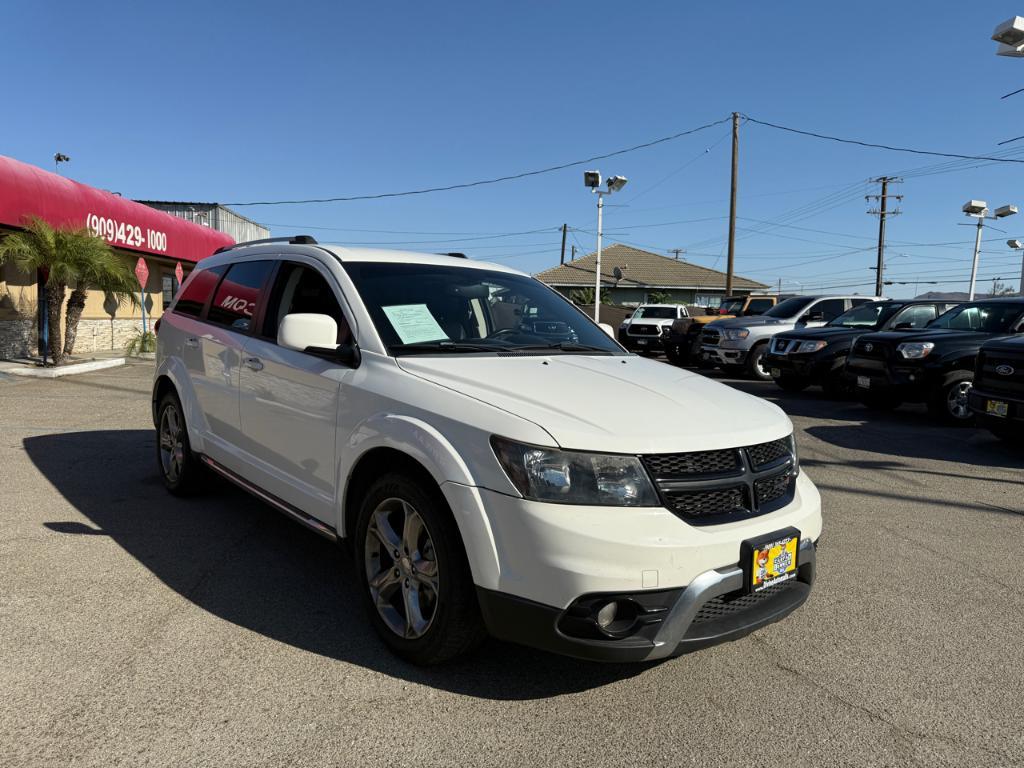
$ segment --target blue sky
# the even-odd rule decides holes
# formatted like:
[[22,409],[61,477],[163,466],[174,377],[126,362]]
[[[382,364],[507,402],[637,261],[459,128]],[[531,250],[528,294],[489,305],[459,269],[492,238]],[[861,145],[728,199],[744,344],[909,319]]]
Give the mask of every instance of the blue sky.
[[[1024,8],[995,2],[835,3],[526,2],[416,3],[22,2],[6,9],[1,57],[6,87],[1,153],[50,168],[55,150],[73,157],[63,172],[78,180],[138,198],[234,202],[380,193],[500,176],[590,157],[724,118],[734,110],[770,122],[873,142],[969,154],[1011,151],[1024,160],[1024,142],[997,148],[997,143],[1024,133],[1024,96],[999,97],[1024,85],[1024,61],[995,57],[991,28]],[[1024,165],[959,163],[829,143],[745,123],[742,129],[737,272],[788,289],[870,291],[877,220],[865,213],[870,176],[904,173],[902,212],[889,223],[889,277],[913,283],[887,289],[895,297],[932,289],[965,290],[974,236],[959,208],[970,197],[1024,206]],[[282,233],[309,232],[326,241],[467,252],[474,258],[492,258],[535,272],[558,262],[561,223],[578,228],[568,242],[593,248],[594,200],[582,186],[580,167],[480,188],[389,200],[237,209]],[[728,125],[721,125],[682,139],[596,163],[605,174],[625,174],[631,181],[606,207],[607,238],[658,251],[685,247],[694,263],[723,267],[729,180]],[[979,276],[1018,286],[1021,259],[1004,245],[1008,237],[1024,237],[1024,213],[988,229]]]

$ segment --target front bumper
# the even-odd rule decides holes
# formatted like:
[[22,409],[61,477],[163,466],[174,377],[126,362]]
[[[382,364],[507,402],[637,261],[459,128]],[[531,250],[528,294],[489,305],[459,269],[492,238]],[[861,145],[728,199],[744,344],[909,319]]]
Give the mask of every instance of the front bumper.
[[647,335],[639,336],[626,333],[621,335],[620,340],[625,347],[630,350],[642,351],[649,350],[660,350],[664,349],[667,335]]
[[707,345],[705,344],[701,346],[702,353],[708,357],[713,362],[722,365],[740,365],[744,364],[749,350],[720,345]]
[[771,371],[778,370],[780,374],[784,376],[808,380],[813,383],[819,383],[830,376],[840,374],[845,360],[845,356],[839,357],[832,355],[822,357],[814,353],[778,355],[769,352],[763,359],[763,365]]
[[[594,507],[534,502],[481,488],[445,483],[441,487],[458,522],[489,630],[497,636],[587,658],[644,659],[672,655],[684,638],[690,648],[698,644],[699,632],[712,632],[705,644],[731,638],[784,615],[803,601],[795,594],[762,610],[775,617],[762,620],[756,612],[748,615],[741,628],[731,626],[721,631],[710,625],[689,635],[693,613],[687,606],[735,591],[741,542],[790,527],[799,530],[801,540],[817,541],[822,531],[820,494],[803,470],[796,479],[793,501],[776,511],[719,525],[691,526],[664,507]],[[606,594],[667,595],[665,608],[673,619],[663,622],[655,635],[593,643],[556,632],[557,622],[582,596]],[[810,586],[813,568],[801,572],[801,583]]]
[[679,655],[740,638],[768,624],[781,620],[807,600],[813,584],[816,560],[816,542],[806,538],[799,544],[797,577],[760,594],[743,595],[744,572],[738,564],[706,571],[693,580],[687,588],[637,594],[619,593],[586,596],[587,601],[600,603],[615,599],[641,602],[644,606],[643,621],[634,633],[620,638],[603,638],[572,630],[581,624],[571,622],[571,612],[503,593],[478,588],[477,595],[486,624],[492,636],[561,654],[594,661],[627,662],[651,661]]
[[905,402],[924,402],[932,390],[941,380],[943,374],[941,370],[918,366],[886,364],[876,360],[848,359],[843,376],[856,393],[877,395],[896,398]]
[[[982,387],[973,387],[968,393],[968,406],[985,427],[1013,424],[1020,426],[1024,421],[1024,399],[999,393],[987,391]],[[998,402],[1007,404],[1007,413],[1005,417],[991,415],[987,409],[988,401]]]

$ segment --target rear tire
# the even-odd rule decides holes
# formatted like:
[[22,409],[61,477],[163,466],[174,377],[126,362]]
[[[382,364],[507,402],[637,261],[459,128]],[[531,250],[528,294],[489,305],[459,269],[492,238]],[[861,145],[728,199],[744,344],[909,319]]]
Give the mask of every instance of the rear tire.
[[968,393],[973,385],[973,371],[959,370],[946,375],[941,385],[932,392],[927,403],[928,410],[934,418],[945,424],[955,426],[966,426],[972,424],[974,420],[974,414],[970,411],[967,401]]
[[774,379],[774,382],[782,389],[787,392],[797,393],[806,389],[811,383],[806,379],[801,377],[789,376],[784,375]]
[[362,499],[354,544],[358,575],[371,623],[384,642],[398,656],[417,665],[434,665],[450,660],[475,648],[486,636],[468,563],[454,518],[436,487],[427,487],[426,482],[401,473],[388,473],[376,480]]
[[157,412],[157,426],[156,459],[165,486],[170,493],[177,496],[188,496],[203,491],[207,477],[206,470],[195,453],[191,449],[183,408],[177,395],[173,392],[169,392],[161,399]]
[[746,363],[746,372],[752,379],[763,381],[768,381],[772,379],[770,371],[764,365],[763,359],[768,350],[768,346],[767,342],[761,342],[754,347],[749,354]]

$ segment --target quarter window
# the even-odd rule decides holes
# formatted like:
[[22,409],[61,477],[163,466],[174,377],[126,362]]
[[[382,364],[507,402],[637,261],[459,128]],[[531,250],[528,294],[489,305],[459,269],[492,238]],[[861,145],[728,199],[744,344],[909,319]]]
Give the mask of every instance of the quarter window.
[[226,272],[227,266],[223,265],[207,269],[196,270],[187,280],[174,305],[174,311],[180,314],[195,317],[199,317],[213,292],[219,279]]
[[817,303],[809,308],[809,313],[813,314],[817,313],[821,313],[825,321],[830,321],[842,314],[845,310],[845,301],[842,299],[828,299]]
[[207,318],[209,322],[226,326],[234,330],[244,333],[248,332],[255,316],[261,290],[273,266],[272,261],[254,261],[233,264],[220,284],[209,310]]

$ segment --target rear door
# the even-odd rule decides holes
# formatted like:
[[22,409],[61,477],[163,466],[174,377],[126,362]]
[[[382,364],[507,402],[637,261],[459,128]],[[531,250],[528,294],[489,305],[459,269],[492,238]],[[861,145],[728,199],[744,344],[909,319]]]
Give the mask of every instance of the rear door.
[[229,266],[217,286],[197,332],[185,338],[185,356],[196,397],[208,427],[208,433],[204,438],[204,450],[212,458],[237,472],[241,467],[238,447],[242,438],[239,427],[238,386],[242,352],[256,312],[261,293],[273,267],[272,260],[242,261]]
[[335,525],[337,418],[345,383],[357,372],[325,359],[276,345],[277,329],[284,316],[293,313],[329,314],[338,324],[338,344],[352,340],[350,318],[342,309],[342,295],[332,276],[312,259],[295,258],[280,263],[259,328],[246,342],[240,374],[240,416],[246,459],[251,466],[246,475],[266,491],[330,525]]

